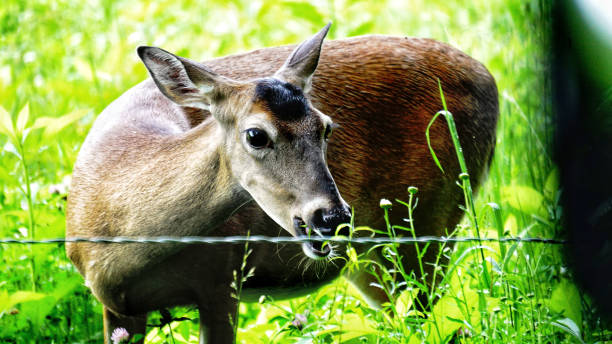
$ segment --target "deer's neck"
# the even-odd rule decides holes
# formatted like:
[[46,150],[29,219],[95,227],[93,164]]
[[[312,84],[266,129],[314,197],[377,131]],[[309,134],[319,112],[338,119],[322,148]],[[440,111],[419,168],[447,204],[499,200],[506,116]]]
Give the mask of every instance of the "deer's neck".
[[[146,229],[148,235],[200,235],[209,234],[235,212],[241,205],[250,200],[249,194],[237,184],[232,175],[227,159],[223,153],[225,140],[224,133],[215,121],[205,121],[191,130],[167,140],[162,145],[152,161],[147,162],[147,171],[137,177],[144,178],[135,183],[142,185],[141,193],[136,192],[141,208],[133,213],[140,218],[133,224],[133,228]],[[142,207],[148,208],[144,212]]]

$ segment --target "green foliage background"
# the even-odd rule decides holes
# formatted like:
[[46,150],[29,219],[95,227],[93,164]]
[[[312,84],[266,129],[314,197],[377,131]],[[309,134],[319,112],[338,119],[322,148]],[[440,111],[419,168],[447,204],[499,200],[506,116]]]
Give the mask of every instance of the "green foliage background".
[[[0,6],[0,106],[0,143],[0,236],[8,238],[50,238],[63,236],[66,189],[78,150],[97,114],[115,98],[147,76],[134,51],[138,45],[156,45],[183,56],[201,60],[257,48],[300,42],[332,20],[330,39],[366,34],[382,34],[429,37],[450,43],[484,63],[498,81],[501,114],[495,158],[486,185],[480,190],[477,200],[479,219],[487,234],[559,237],[561,229],[557,175],[549,154],[553,119],[551,112],[547,55],[550,8],[546,1],[482,0],[465,1],[395,0],[366,1],[322,0],[309,2],[248,0],[214,1],[4,0]],[[467,259],[454,272],[446,295],[425,322],[407,308],[400,318],[390,319],[368,308],[342,278],[309,298],[241,305],[239,342],[357,343],[361,342],[444,342],[461,327],[460,341],[560,342],[593,341],[609,333],[600,327],[595,317],[581,307],[588,302],[571,283],[557,247],[521,244],[508,247],[509,255],[500,255],[500,248],[492,244],[487,259],[498,288],[485,298],[477,285],[479,269]],[[0,245],[0,343],[80,343],[101,342],[101,308],[65,256],[63,245],[14,246]],[[175,322],[170,327],[153,328],[147,338],[152,342],[193,342],[197,332],[197,321]],[[301,330],[290,324],[296,314],[307,314],[308,326]],[[471,248],[461,245],[445,252],[456,259]],[[198,315],[187,309],[176,309],[172,315],[194,318]],[[453,289],[461,287],[464,291],[462,304]],[[468,225],[463,225],[460,234],[472,234]],[[496,218],[491,202],[501,209]],[[153,315],[150,324],[159,323],[159,316]],[[431,323],[438,329],[434,337]]]

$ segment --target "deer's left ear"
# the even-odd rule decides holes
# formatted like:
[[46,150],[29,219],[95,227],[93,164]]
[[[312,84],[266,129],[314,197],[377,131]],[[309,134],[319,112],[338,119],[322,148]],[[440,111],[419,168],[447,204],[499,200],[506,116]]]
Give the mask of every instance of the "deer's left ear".
[[301,43],[292,53],[285,62],[283,66],[276,72],[274,76],[285,81],[300,87],[305,93],[309,91],[311,87],[312,76],[317,68],[322,44],[329,30],[331,23],[329,23],[311,38]]

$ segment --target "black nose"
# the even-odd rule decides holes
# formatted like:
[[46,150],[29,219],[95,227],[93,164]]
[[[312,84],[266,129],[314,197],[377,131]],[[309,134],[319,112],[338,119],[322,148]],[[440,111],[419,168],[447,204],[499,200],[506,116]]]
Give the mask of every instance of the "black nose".
[[310,227],[321,234],[332,236],[335,234],[349,236],[349,230],[348,226],[343,227],[340,231],[336,232],[338,226],[342,224],[350,223],[351,219],[351,212],[349,207],[345,205],[328,209],[323,209],[325,208],[317,209],[313,214],[310,223]]

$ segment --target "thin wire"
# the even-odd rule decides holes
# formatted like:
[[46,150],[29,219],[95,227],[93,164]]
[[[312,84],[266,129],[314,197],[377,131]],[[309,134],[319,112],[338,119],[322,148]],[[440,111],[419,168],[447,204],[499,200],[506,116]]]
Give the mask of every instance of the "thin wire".
[[474,242],[524,242],[550,244],[567,244],[568,241],[550,238],[524,237],[489,238],[463,237],[440,237],[432,236],[410,237],[397,237],[393,238],[383,237],[360,237],[356,238],[340,237],[275,237],[255,235],[249,236],[205,237],[201,236],[179,237],[168,236],[146,237],[127,237],[123,236],[111,237],[77,237],[42,239],[40,240],[0,238],[0,244],[17,244],[21,245],[42,244],[85,243],[117,243],[126,244],[130,243],[181,244],[242,244],[248,242],[258,242],[278,244],[283,243],[295,243],[328,242],[362,244],[397,244],[420,243],[451,243]]

